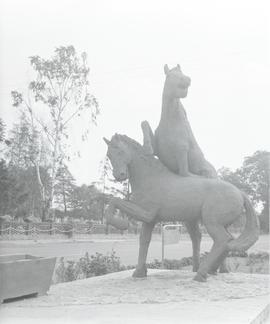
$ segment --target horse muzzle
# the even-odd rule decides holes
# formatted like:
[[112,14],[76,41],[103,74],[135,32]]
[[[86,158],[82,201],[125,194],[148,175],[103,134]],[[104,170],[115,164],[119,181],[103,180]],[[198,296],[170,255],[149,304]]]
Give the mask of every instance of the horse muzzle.
[[126,172],[121,172],[119,173],[113,173],[114,177],[116,180],[121,182],[126,180],[128,177],[128,173]]

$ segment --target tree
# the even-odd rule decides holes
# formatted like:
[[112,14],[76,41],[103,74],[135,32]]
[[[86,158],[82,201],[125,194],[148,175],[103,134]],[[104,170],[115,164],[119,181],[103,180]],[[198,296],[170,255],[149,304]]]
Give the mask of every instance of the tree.
[[9,178],[8,169],[4,160],[2,158],[0,161],[0,215],[4,215],[8,213],[8,209],[9,193],[10,182]]
[[5,128],[6,126],[1,118],[0,119],[0,154],[2,155],[3,151],[4,153],[5,148],[9,146],[10,145],[10,141],[6,139],[5,138]]
[[3,142],[5,137],[5,125],[2,119],[0,117],[0,142]]
[[111,165],[110,161],[107,156],[100,162],[99,170],[100,172],[100,179],[99,183],[103,188],[103,192],[106,193],[110,194],[114,196],[119,196],[122,198],[129,199],[130,194],[130,190],[129,181],[128,179],[120,183],[120,182],[115,180],[113,176],[112,166]]
[[[0,162],[0,215],[10,214],[15,218],[19,213],[26,214],[25,204],[29,196],[29,188],[26,183],[24,177],[22,177],[20,173],[23,171],[13,167],[7,166],[3,158]],[[20,216],[25,216],[24,214]]]
[[101,209],[102,207],[100,202],[101,194],[99,190],[93,185],[88,186],[86,185],[81,185],[83,186],[75,187],[72,194],[72,202],[73,214],[76,214],[81,216],[87,219],[96,219],[94,220],[100,219],[101,213]]
[[120,183],[114,179],[112,170],[112,166],[107,156],[105,156],[105,157],[100,163],[99,167],[100,179],[96,184],[100,186],[101,186],[102,193],[103,199],[102,206],[102,221],[103,223],[105,209],[105,205],[108,204],[108,196],[116,196],[129,200],[130,194],[131,194],[130,189],[129,181],[128,179]]
[[63,166],[60,166],[57,172],[56,178],[55,193],[56,199],[56,203],[64,210],[64,214],[66,214],[68,209],[70,209],[72,205],[72,201],[71,200],[72,196],[75,186],[75,181],[67,166],[65,165],[61,165]]
[[[49,164],[48,157],[50,153],[48,148],[45,142],[37,130],[34,124],[28,120],[27,116],[23,111],[20,116],[19,123],[15,123],[10,133],[9,141],[10,145],[6,151],[6,156],[9,160],[9,164],[15,168],[15,170],[25,170],[25,172],[33,172],[33,166],[36,174],[35,180],[32,179],[31,188],[35,186],[35,190],[31,192],[33,193],[35,197],[38,191],[40,196],[39,202],[42,214],[42,220],[44,221],[46,217],[46,212],[48,208],[48,204],[49,198],[48,194],[50,191],[51,186],[48,181],[44,182],[44,179],[48,180],[48,176],[44,177],[44,171],[47,175]],[[32,210],[30,214],[34,214]],[[34,206],[34,200],[32,198]],[[33,174],[31,178],[35,175]]]
[[223,168],[219,170],[219,174],[221,178],[233,184],[243,191],[247,193],[257,209],[261,209],[260,221],[262,230],[269,232],[269,217],[268,213],[269,209],[269,165],[268,167],[269,159],[269,152],[265,151],[256,151],[254,154],[245,158],[242,166],[234,171],[227,168]]
[[[55,49],[55,53],[53,57],[49,59],[44,59],[39,56],[34,56],[30,57],[30,63],[36,74],[36,78],[29,83],[27,96],[17,91],[12,91],[13,105],[20,108],[26,117],[29,126],[31,130],[31,137],[36,133],[45,135],[49,143],[51,155],[50,163],[51,189],[49,196],[48,209],[52,206],[54,198],[54,193],[57,171],[62,162],[69,158],[66,153],[66,142],[69,136],[68,128],[73,120],[77,117],[81,117],[84,113],[90,118],[90,123],[96,123],[96,117],[99,112],[97,100],[89,91],[89,69],[87,65],[87,57],[86,53],[82,53],[81,57],[78,56],[73,46],[62,46]],[[47,121],[43,121],[36,108],[37,104],[42,107],[47,108]],[[36,159],[37,176],[40,181],[39,166]],[[44,192],[44,187],[39,180],[40,188],[40,193]],[[85,139],[88,133],[88,128],[82,136]],[[43,211],[47,214],[47,208]],[[44,220],[47,216],[48,215],[44,215]]]

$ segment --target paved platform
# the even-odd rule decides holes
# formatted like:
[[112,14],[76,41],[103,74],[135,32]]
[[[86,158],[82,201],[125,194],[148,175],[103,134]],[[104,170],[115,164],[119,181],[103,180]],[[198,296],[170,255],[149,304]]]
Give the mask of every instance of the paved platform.
[[149,277],[141,279],[135,279],[131,277],[132,271],[126,271],[52,286],[47,296],[22,300],[10,303],[6,303],[1,306],[0,315],[0,323],[90,323],[107,324],[148,323],[152,324],[197,323],[228,323],[247,324],[252,322],[266,307],[269,302],[269,275],[248,274],[238,273],[220,274],[216,276],[210,276],[206,283],[199,283],[192,280],[193,273],[181,270],[149,270]]

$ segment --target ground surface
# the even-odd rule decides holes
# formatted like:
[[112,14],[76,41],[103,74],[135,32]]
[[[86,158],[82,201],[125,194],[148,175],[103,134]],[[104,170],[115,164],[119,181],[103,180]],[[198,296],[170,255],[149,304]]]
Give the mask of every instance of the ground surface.
[[179,323],[238,323],[249,323],[264,309],[268,302],[269,280],[269,275],[240,274],[240,273],[221,274],[217,276],[210,276],[205,284],[192,281],[193,273],[185,271],[165,270],[150,270],[148,278],[140,279],[131,278],[131,271],[128,271],[52,286],[47,296],[43,296],[10,303],[3,304],[0,313],[1,323],[62,323],[82,323],[82,322],[103,324],[108,323],[112,324],[131,323],[164,323],[168,324]]
[[[60,257],[64,256],[68,259],[77,260],[87,252],[91,255],[97,252],[104,253],[110,253],[112,249],[116,251],[116,255],[120,257],[121,263],[127,265],[135,265],[137,261],[138,251],[139,245],[138,240],[138,236],[131,235],[122,237],[118,235],[116,236],[111,235],[109,236],[96,235],[82,240],[43,240],[35,242],[30,240],[14,241],[0,241],[0,254],[29,254],[37,256],[46,257],[53,256]],[[187,257],[192,255],[192,249],[191,242],[187,234],[183,234],[178,244],[166,245],[165,250],[165,258],[172,259],[180,259],[183,257]],[[160,235],[154,235],[149,249],[148,258],[149,263],[155,259],[161,259],[161,244]],[[269,236],[263,234],[251,249],[248,252],[265,251],[269,251]],[[212,241],[210,237],[204,236],[202,240],[201,248],[201,252],[209,251],[212,245]]]

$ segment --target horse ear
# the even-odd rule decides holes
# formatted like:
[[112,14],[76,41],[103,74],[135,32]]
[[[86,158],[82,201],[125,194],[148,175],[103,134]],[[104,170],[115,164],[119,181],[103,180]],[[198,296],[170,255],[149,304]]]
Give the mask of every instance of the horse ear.
[[164,70],[166,76],[169,72],[169,69],[167,64],[164,65]]
[[181,69],[181,68],[179,64],[177,64],[177,67],[180,71]]
[[109,140],[104,137],[103,138],[103,139],[107,145],[110,145],[111,144]]

